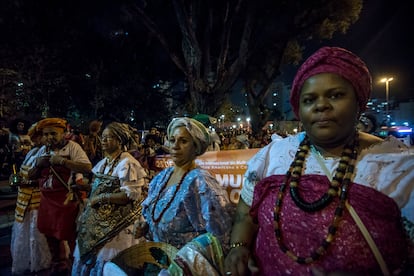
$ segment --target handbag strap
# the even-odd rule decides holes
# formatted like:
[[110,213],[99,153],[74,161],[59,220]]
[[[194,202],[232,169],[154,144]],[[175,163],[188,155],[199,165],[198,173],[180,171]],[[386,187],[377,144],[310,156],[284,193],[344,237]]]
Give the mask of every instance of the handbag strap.
[[362,221],[359,216],[356,212],[354,208],[350,205],[348,201],[347,202],[346,200],[345,205],[352,217],[356,223],[362,234],[367,242],[377,261],[381,269],[382,273],[386,276],[391,275],[385,262],[385,261],[382,256],[372,237]]
[[51,171],[56,177],[63,185],[66,189],[68,189],[69,192],[71,192],[71,186],[65,182],[52,166],[50,166],[50,169]]
[[[381,269],[382,273],[386,276],[391,275],[385,262],[379,250],[366,227],[355,210],[346,199],[345,205],[354,221],[358,227],[373,253],[375,258]],[[312,146],[311,150],[315,155],[318,162],[324,172],[330,181],[332,181],[332,175],[328,169],[323,161],[320,153]]]

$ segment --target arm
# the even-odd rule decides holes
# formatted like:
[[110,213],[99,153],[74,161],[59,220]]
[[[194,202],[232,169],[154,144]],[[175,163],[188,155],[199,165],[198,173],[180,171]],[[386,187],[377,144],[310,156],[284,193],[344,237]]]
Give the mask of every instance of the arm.
[[[225,272],[232,272],[231,276],[232,275],[246,275],[248,272],[248,264],[252,263],[251,253],[251,249],[254,243],[254,239],[256,234],[257,229],[257,225],[253,221],[249,213],[250,207],[240,198],[237,208],[231,235],[230,247],[230,251],[225,260]],[[255,270],[257,269],[252,267],[251,270]]]
[[[72,171],[74,171],[82,173],[88,173],[91,171],[92,167],[93,166],[89,163],[76,162],[76,161],[66,159],[60,156],[56,155],[51,157],[50,162],[53,164],[59,164],[64,166]],[[55,159],[59,159],[59,161],[56,161],[55,163]]]
[[92,165],[88,157],[85,152],[80,145],[72,141],[69,141],[68,148],[69,154],[66,156],[62,156],[58,154],[52,154],[50,158],[50,163],[53,165],[60,165],[64,166],[72,171],[82,173],[88,173],[92,170]]
[[114,193],[103,193],[98,195],[91,198],[89,202],[92,207],[99,203],[112,203],[120,205],[125,205],[131,200],[127,197],[126,193],[121,191],[122,192]]

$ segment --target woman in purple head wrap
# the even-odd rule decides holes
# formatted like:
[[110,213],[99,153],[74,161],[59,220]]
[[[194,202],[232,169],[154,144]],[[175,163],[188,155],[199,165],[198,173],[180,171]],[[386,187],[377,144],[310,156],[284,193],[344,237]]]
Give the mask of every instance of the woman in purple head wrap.
[[[347,50],[336,47],[323,47],[307,59],[298,70],[293,82],[290,100],[294,113],[302,123],[304,131],[273,142],[261,150],[249,161],[232,231],[230,251],[225,261],[226,275],[244,275],[249,271],[259,275],[305,275],[330,273],[339,271],[355,275],[401,274],[411,261],[408,256],[412,256],[414,209],[414,156],[404,144],[391,136],[384,140],[356,129],[359,116],[364,111],[371,92],[371,76],[365,64],[359,57]],[[406,232],[410,227],[411,238]]]

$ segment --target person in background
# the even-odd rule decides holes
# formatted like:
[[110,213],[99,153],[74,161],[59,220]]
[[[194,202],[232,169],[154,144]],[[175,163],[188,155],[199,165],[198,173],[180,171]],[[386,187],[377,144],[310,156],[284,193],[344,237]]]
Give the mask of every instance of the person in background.
[[127,124],[112,122],[104,128],[101,139],[103,152],[106,157],[96,164],[92,170],[94,174],[91,193],[86,207],[79,219],[79,227],[72,275],[102,275],[105,263],[110,260],[119,252],[140,242],[133,234],[133,227],[140,214],[141,208],[140,204],[143,200],[142,187],[147,184],[145,180],[146,174],[139,162],[127,151],[131,144],[135,143],[133,131]]
[[210,144],[207,149],[207,151],[220,151],[220,148],[221,140],[219,136],[216,132],[215,130],[211,130],[213,131],[209,131],[210,135]]
[[169,243],[179,249],[196,237],[205,233],[209,233],[215,236],[226,250],[229,239],[229,230],[231,226],[231,204],[225,190],[209,172],[197,166],[195,162],[196,157],[202,155],[206,150],[210,142],[208,130],[199,122],[191,118],[181,117],[172,120],[167,129],[168,138],[171,144],[170,153],[174,165],[165,169],[156,175],[149,184],[149,193],[142,205],[144,222],[139,229],[149,230],[145,233],[150,241]]
[[299,69],[293,81],[290,100],[293,110],[303,126],[304,132],[274,141],[262,149],[249,161],[232,231],[230,250],[225,262],[225,270],[227,275],[244,275],[250,271],[256,275],[322,275],[332,273],[349,273],[346,275],[400,275],[408,261],[411,242],[407,237],[402,221],[411,226],[414,219],[414,155],[393,136],[383,140],[375,136],[355,130],[359,115],[364,111],[371,92],[371,76],[364,62],[356,55],[345,49],[337,47],[323,47],[307,59]]
[[33,144],[33,148],[27,153],[20,169],[19,175],[18,192],[15,213],[15,220],[12,228],[10,249],[12,258],[12,273],[15,275],[31,273],[36,273],[42,270],[49,268],[51,260],[51,256],[45,236],[37,229],[37,221],[38,209],[40,202],[40,190],[37,180],[30,180],[28,174],[28,170],[36,159],[36,155],[42,145],[43,133],[37,129],[37,122],[29,128],[28,133]]
[[231,146],[230,138],[228,136],[224,136],[224,134],[221,139],[222,142],[221,145],[220,149],[223,150],[230,150]]
[[102,121],[96,120],[94,120],[90,122],[89,127],[89,131],[88,135],[84,136],[84,149],[90,160],[93,166],[95,166],[98,162],[102,160],[104,156],[103,157],[102,146],[102,142],[100,138],[101,129],[102,125]]
[[70,274],[72,265],[71,256],[75,247],[76,231],[76,221],[79,211],[79,207],[81,200],[77,190],[84,188],[77,184],[77,180],[83,179],[83,173],[89,173],[92,167],[90,162],[86,154],[80,145],[74,141],[65,139],[66,120],[59,118],[47,118],[38,122],[38,128],[43,134],[46,145],[42,147],[37,155],[34,167],[29,170],[29,176],[38,176],[41,195],[37,225],[40,232],[46,236],[48,244],[52,257],[51,274],[60,275],[66,275]]
[[229,149],[234,150],[244,149],[248,149],[249,148],[249,144],[248,139],[246,135],[247,134],[241,134],[235,137],[234,138],[232,144],[231,144]]
[[7,129],[7,123],[6,119],[2,118],[0,118],[0,178],[3,179],[9,177],[11,171],[9,161],[10,163],[10,155],[11,151],[9,145],[9,139],[10,131],[8,127]]
[[12,158],[11,162],[16,166],[16,170],[18,171],[26,155],[30,150],[32,146],[32,142],[27,134],[28,128],[29,126],[25,120],[17,119],[12,122],[10,129],[9,140],[9,146],[11,150]]
[[369,114],[362,114],[357,125],[357,128],[361,131],[371,134],[375,133],[375,132],[377,129],[377,121],[375,117],[373,115]]
[[72,128],[68,123],[67,129],[67,133],[64,139],[71,140],[77,143],[83,148],[84,146],[84,137],[83,135],[78,128]]

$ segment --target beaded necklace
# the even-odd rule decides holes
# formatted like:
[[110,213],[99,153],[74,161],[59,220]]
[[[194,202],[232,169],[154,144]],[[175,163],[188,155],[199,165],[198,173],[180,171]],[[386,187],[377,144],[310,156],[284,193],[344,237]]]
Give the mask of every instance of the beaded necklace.
[[[182,183],[186,176],[190,171],[191,170],[187,170],[182,176],[179,182],[178,183],[173,195],[170,199],[166,205],[164,209],[163,208],[156,219],[155,216],[155,210],[158,202],[164,189],[166,189],[166,188],[168,181],[172,175],[172,173],[169,174],[166,173],[163,178],[164,185],[163,183],[163,185],[160,189],[154,204],[154,206],[152,210],[152,220],[156,223],[158,223],[161,219],[166,211],[171,205],[179,190]],[[168,179],[167,176],[167,174],[168,175]]]
[[[348,193],[349,186],[354,170],[355,161],[357,157],[358,139],[358,133],[356,133],[355,138],[352,143],[346,145],[343,150],[340,161],[328,190],[322,197],[313,202],[307,202],[302,199],[299,194],[298,189],[305,159],[309,153],[310,145],[310,141],[307,135],[301,143],[293,161],[285,177],[284,181],[281,185],[278,193],[274,210],[274,221],[275,235],[280,248],[285,254],[298,263],[303,264],[308,264],[317,260],[326,253],[327,249],[334,239],[339,223],[342,217]],[[328,229],[328,233],[322,241],[320,246],[307,257],[296,256],[284,243],[281,228],[280,219],[281,215],[282,203],[289,179],[290,179],[289,186],[292,199],[299,208],[306,212],[315,212],[324,208],[332,202],[333,198],[339,197],[339,201],[334,213],[334,217],[332,222]]]
[[106,159],[104,164],[102,168],[101,169],[100,173],[103,174],[104,174],[106,167],[109,164],[111,164],[111,166],[107,174],[111,176],[113,172],[114,169],[118,163],[122,154],[122,150],[112,162],[108,162],[108,159]]

